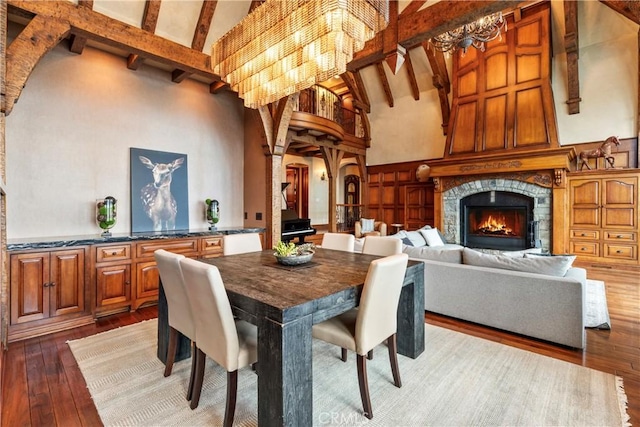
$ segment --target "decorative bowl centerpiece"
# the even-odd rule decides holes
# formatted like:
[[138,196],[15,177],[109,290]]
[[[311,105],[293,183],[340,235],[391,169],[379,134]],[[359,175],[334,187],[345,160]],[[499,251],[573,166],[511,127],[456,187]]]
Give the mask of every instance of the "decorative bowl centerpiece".
[[313,251],[314,245],[309,243],[296,246],[293,242],[285,243],[281,241],[273,247],[276,259],[280,264],[288,266],[295,266],[304,264],[311,261],[315,252]]

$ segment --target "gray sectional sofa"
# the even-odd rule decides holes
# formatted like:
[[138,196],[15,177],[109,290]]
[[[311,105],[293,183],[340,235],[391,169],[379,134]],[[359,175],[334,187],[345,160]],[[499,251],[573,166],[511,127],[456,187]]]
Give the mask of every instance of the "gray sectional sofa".
[[404,251],[411,259],[423,261],[425,265],[425,310],[575,348],[584,348],[586,337],[584,325],[586,278],[586,270],[570,266],[574,257],[543,257],[534,255],[525,251],[499,255],[484,254],[458,245],[447,244],[436,247],[403,245]]

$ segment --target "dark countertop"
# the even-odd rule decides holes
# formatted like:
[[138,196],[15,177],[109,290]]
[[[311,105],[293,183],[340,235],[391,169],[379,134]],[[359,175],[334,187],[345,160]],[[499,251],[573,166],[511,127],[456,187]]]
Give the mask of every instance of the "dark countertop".
[[91,235],[52,237],[16,239],[9,239],[7,243],[7,250],[12,251],[54,248],[62,248],[87,245],[115,243],[148,240],[210,236],[243,233],[254,233],[265,232],[265,228],[256,228],[228,227],[211,231],[207,229],[199,230],[183,230],[156,232],[149,232],[113,234],[113,236],[103,237],[99,234]]

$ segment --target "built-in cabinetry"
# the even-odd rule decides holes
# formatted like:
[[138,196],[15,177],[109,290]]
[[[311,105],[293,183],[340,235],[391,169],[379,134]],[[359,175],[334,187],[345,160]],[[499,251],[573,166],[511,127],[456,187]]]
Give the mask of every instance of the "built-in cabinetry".
[[638,169],[614,170],[570,173],[568,177],[570,212],[570,226],[568,232],[569,251],[577,255],[582,260],[598,262],[605,264],[638,265],[638,238],[640,231],[638,201],[639,193],[640,173]]
[[18,253],[10,255],[10,338],[19,339],[34,334],[40,334],[82,325],[92,322],[90,306],[90,289],[86,286],[86,247],[75,247],[72,249]]
[[21,250],[13,250],[9,246],[10,264],[10,311],[9,342],[91,323],[98,317],[129,309],[135,310],[144,305],[157,302],[159,276],[153,253],[160,248],[194,258],[223,256],[223,234],[196,234],[176,238],[142,238],[104,243],[89,243],[77,247],[73,241],[64,247],[37,249],[38,245],[21,245]]

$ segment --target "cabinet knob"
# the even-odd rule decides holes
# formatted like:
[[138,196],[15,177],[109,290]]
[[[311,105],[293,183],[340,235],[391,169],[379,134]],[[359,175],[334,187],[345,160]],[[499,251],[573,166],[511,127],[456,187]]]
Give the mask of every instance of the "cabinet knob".
[[620,239],[620,238],[624,237],[621,235],[617,235],[616,238]]
[[130,281],[125,281],[125,285],[130,285]]
[[118,255],[117,254],[116,250],[115,252],[114,250],[111,255],[114,256]]
[[581,251],[586,251],[586,249],[587,248],[583,247],[582,246]]
[[43,286],[45,288],[50,286],[50,284],[48,283],[44,283]]
[[55,282],[53,282],[49,283],[50,288],[51,287],[54,287],[56,285]]
[[617,250],[616,253],[619,254],[623,252],[621,250]]

